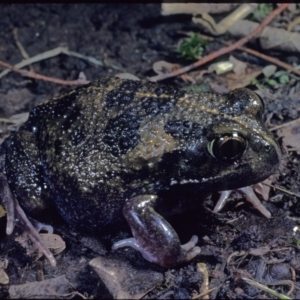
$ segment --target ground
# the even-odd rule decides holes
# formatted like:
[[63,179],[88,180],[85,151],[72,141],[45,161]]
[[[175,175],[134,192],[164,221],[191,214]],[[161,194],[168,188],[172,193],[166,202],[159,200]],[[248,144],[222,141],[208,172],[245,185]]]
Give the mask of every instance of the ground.
[[[197,263],[205,263],[209,273],[210,288],[217,287],[210,294],[210,299],[223,298],[234,299],[238,298],[251,299],[260,298],[263,294],[258,288],[248,285],[241,279],[245,274],[286,294],[295,280],[297,289],[292,294],[294,298],[299,298],[299,249],[298,245],[299,233],[292,231],[296,227],[300,209],[295,196],[272,190],[270,196],[270,201],[264,202],[273,215],[271,219],[264,218],[251,205],[240,199],[231,202],[218,214],[213,214],[212,210],[218,195],[214,195],[204,203],[203,208],[190,215],[185,215],[172,220],[184,244],[195,233],[200,239],[201,254],[189,264],[170,270],[165,270],[148,263],[134,250],[129,249],[118,255],[110,253],[110,245],[121,238],[130,236],[130,232],[125,230],[114,234],[108,233],[100,237],[90,236],[77,232],[62,221],[52,221],[56,231],[66,242],[66,250],[57,257],[58,267],[53,269],[43,258],[42,264],[34,262],[26,255],[24,249],[13,239],[22,232],[18,229],[8,238],[5,233],[5,218],[0,219],[1,255],[10,261],[6,270],[10,281],[8,285],[0,285],[0,298],[7,298],[9,285],[16,285],[37,280],[38,270],[42,268],[44,278],[48,279],[65,274],[77,291],[89,297],[106,298],[112,297],[103,283],[88,263],[92,259],[98,255],[111,255],[116,258],[123,257],[137,267],[163,274],[163,281],[145,297],[165,299],[169,298],[178,299],[189,298],[198,293],[203,279],[202,273],[196,270]],[[16,27],[19,40],[29,55],[33,56],[60,46],[66,46],[69,50],[95,58],[105,64],[98,67],[81,59],[62,54],[33,65],[34,71],[47,76],[70,80],[76,80],[82,71],[89,81],[103,76],[112,76],[118,73],[127,72],[141,78],[154,75],[152,68],[153,63],[162,60],[179,63],[183,62],[175,50],[181,36],[178,30],[193,31],[198,29],[191,21],[189,16],[185,15],[166,17],[160,16],[160,4],[132,4],[128,5],[106,4],[2,4],[0,11],[0,60],[13,64],[20,62],[23,58],[12,34]],[[8,117],[18,113],[27,112],[38,103],[71,89],[72,87],[27,78],[15,73],[11,73],[0,80],[0,117]],[[300,116],[298,98],[290,95],[288,89],[282,89],[274,98],[274,93],[265,93],[266,115],[272,114],[271,123],[280,124]],[[286,155],[276,183],[299,195],[299,156],[294,151],[290,156]],[[186,85],[179,77],[168,81],[181,86]],[[8,133],[8,127],[1,124],[1,139]],[[273,98],[286,99],[285,104],[277,102]]]

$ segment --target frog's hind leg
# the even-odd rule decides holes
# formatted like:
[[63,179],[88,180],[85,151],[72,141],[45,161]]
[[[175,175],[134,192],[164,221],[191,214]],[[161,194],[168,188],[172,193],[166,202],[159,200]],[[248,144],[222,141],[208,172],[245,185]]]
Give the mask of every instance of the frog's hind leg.
[[0,191],[3,205],[4,205],[7,212],[7,226],[6,230],[7,234],[12,234],[15,224],[19,225],[27,232],[29,237],[32,241],[37,247],[48,259],[52,266],[56,266],[56,261],[54,257],[48,248],[41,239],[37,231],[29,220],[13,194],[12,194],[7,182],[6,176],[0,173]]
[[28,233],[29,237],[40,251],[47,257],[52,265],[56,264],[55,259],[46,245],[42,242],[38,233],[42,228],[49,232],[53,232],[52,227],[32,221],[27,217],[23,209],[28,213],[33,216],[40,214],[51,206],[49,192],[43,178],[43,170],[41,166],[41,162],[39,156],[39,151],[33,134],[27,131],[20,131],[8,137],[1,146],[0,157],[0,194],[1,200],[7,212],[7,226],[6,230],[7,234],[12,234],[15,225],[19,225]]

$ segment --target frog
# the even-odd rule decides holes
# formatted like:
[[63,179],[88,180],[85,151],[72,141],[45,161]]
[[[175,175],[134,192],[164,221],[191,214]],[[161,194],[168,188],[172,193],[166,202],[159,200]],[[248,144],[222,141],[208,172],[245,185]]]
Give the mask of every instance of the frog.
[[[7,234],[11,234],[16,224],[25,230],[35,245],[48,259],[52,266],[56,266],[56,260],[39,236],[40,229],[53,230],[44,224],[33,221],[54,208],[66,222],[76,228],[100,233],[119,224],[128,224],[133,237],[121,240],[113,244],[112,249],[116,250],[126,246],[138,250],[146,260],[165,268],[171,268],[190,261],[200,253],[197,235],[193,235],[189,242],[182,244],[177,233],[167,220],[168,216],[201,208],[203,201],[214,192],[241,190],[261,209],[262,205],[248,189],[264,180],[277,170],[281,159],[281,148],[263,122],[264,106],[262,99],[250,89],[240,88],[225,94],[186,91],[174,85],[149,82],[145,80],[131,80],[112,77],[104,77],[38,105],[31,110],[28,120],[15,132],[5,139],[0,149],[0,194],[2,203],[7,212]],[[224,206],[225,196],[220,203]]]

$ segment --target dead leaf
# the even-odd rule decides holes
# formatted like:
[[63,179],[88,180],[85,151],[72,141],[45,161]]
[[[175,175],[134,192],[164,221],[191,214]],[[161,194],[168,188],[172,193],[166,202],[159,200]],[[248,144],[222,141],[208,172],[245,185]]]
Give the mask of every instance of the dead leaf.
[[[282,51],[290,53],[298,53],[300,49],[300,32],[290,32],[284,29],[270,26],[266,26],[256,37],[256,39],[259,39],[262,49],[269,50],[269,49],[274,50]],[[248,35],[259,26],[259,23],[248,20],[237,20],[232,26],[228,28],[228,33],[232,36],[239,38],[243,37]]]
[[221,94],[225,94],[229,93],[229,91],[225,86],[217,84],[218,83],[210,82],[209,84],[212,90],[217,93]]
[[7,268],[8,264],[8,260],[5,258],[1,258],[0,261],[0,284],[4,284],[4,285],[9,283],[9,278],[7,274],[7,273],[3,270]]
[[[64,241],[63,240],[59,235],[55,234],[47,233],[42,233],[44,234],[39,234],[41,239],[44,243],[51,251],[54,255],[56,255],[60,253],[64,250],[66,246]],[[36,260],[37,260],[44,255],[40,252],[37,252],[38,249],[36,247],[32,242],[28,236],[29,235],[25,232],[24,232],[14,240],[21,244],[21,246],[25,248],[26,250],[26,254]]]
[[245,74],[239,75],[232,73],[226,73],[224,76],[227,81],[227,86],[229,91],[231,91],[235,89],[244,87],[250,84],[252,79],[253,79],[257,77],[261,74],[262,71],[257,69],[247,68]]
[[163,274],[154,271],[139,269],[135,268],[126,261],[118,259],[108,258],[100,256],[90,261],[89,264],[97,273],[108,289],[112,295],[114,299],[140,299],[147,293],[154,288],[163,281]]
[[176,70],[181,67],[179,64],[174,64],[164,61],[158,61],[154,63],[152,67],[155,73],[159,74],[163,74],[173,72],[175,70]]
[[6,215],[6,212],[2,205],[0,205],[0,218]]
[[235,74],[241,76],[239,75],[245,74],[246,68],[247,68],[247,64],[246,63],[241,61],[237,59],[233,56],[231,55],[229,59],[229,61],[233,63],[233,71]]
[[287,125],[279,129],[278,129],[277,133],[279,137],[282,137],[283,144],[286,146],[292,147],[292,149],[287,148],[289,149],[287,150],[295,150],[299,155],[300,153],[300,118],[295,120],[294,120]]
[[[181,66],[182,65],[169,63],[165,61],[158,61],[154,63],[152,67],[153,67],[154,72],[155,72],[158,74],[164,74],[173,72],[177,70],[181,67]],[[179,76],[186,82],[190,82],[194,84],[197,81],[186,73]]]
[[58,277],[38,282],[29,282],[25,284],[19,285],[10,285],[9,292],[10,298],[15,299],[19,298],[42,299],[53,298],[60,299],[64,296],[71,293],[74,288],[73,287],[70,282],[66,279],[65,275],[63,275]]
[[209,66],[208,71],[211,72],[215,71],[217,75],[220,75],[230,71],[233,69],[233,63],[229,61],[219,61],[221,62],[214,63]]
[[240,5],[233,11],[217,23],[211,15],[205,12],[194,12],[192,20],[195,24],[199,24],[200,26],[205,28],[210,34],[218,36],[224,34],[227,30],[229,28],[239,20],[246,18],[249,14],[253,13],[258,6],[258,4],[254,3],[245,3]]
[[0,284],[3,284],[4,285],[9,283],[9,278],[7,274],[4,270],[5,269],[0,269]]
[[277,66],[273,65],[269,65],[265,67],[262,70],[262,72],[266,78],[268,78],[275,74],[276,70],[277,70]]
[[195,80],[197,81],[201,81],[203,80],[203,76],[206,74],[209,74],[213,72],[214,71],[205,70],[201,70],[201,72],[200,70],[196,76],[195,75]]

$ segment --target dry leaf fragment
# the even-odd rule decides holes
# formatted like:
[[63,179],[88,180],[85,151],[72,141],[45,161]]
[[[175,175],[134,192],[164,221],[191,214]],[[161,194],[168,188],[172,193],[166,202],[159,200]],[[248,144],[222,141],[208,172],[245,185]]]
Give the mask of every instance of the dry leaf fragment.
[[0,284],[1,284],[5,285],[9,283],[9,278],[7,274],[4,270],[5,269],[0,269]]
[[220,62],[214,63],[209,66],[208,71],[211,72],[215,71],[217,75],[219,75],[223,74],[232,70],[234,66],[232,62],[228,61],[222,61]]
[[149,270],[136,269],[126,261],[118,259],[108,258],[100,256],[90,261],[89,264],[97,273],[108,289],[112,295],[114,299],[140,299],[147,293],[163,281],[163,275],[157,272]]
[[229,91],[231,91],[235,89],[244,87],[250,84],[253,79],[257,77],[261,74],[261,70],[256,68],[256,69],[247,68],[245,74],[239,75],[232,73],[232,72],[225,74],[225,77],[227,81],[227,86]]
[[[51,251],[54,255],[56,255],[63,251],[66,247],[66,245],[62,238],[58,235],[56,234],[46,233],[42,233],[44,234],[39,234],[41,239],[44,243]],[[37,249],[28,236],[27,232],[23,232],[22,234],[15,239],[15,241],[19,242],[26,250],[26,254],[36,260],[37,260],[44,255],[38,251],[37,253]]]
[[[263,29],[263,31],[255,38],[259,38],[260,44],[263,49],[274,49],[282,51],[293,52],[299,53],[300,47],[300,36],[299,32],[290,32],[286,30],[279,28],[268,26]],[[232,26],[228,28],[228,32],[233,36],[238,38],[246,36],[252,32],[254,29],[260,25],[258,23],[247,20],[237,20]]]
[[300,118],[295,120],[291,123],[291,124],[281,128],[277,131],[279,137],[282,137],[283,144],[286,146],[292,147],[294,151],[295,149],[298,155],[299,153],[300,155]]
[[197,12],[199,13],[193,12],[194,16],[192,20],[195,24],[199,24],[205,28],[212,34],[217,36],[220,35],[224,34],[227,30],[229,28],[235,23],[239,20],[246,18],[247,16],[253,12],[254,12],[258,5],[259,4],[253,3],[246,3],[242,4],[218,23],[216,23],[212,16],[207,13],[203,12]]
[[6,214],[6,212],[2,205],[0,205],[0,218],[5,216]]
[[230,62],[233,63],[233,71],[236,75],[240,75],[245,74],[247,66],[248,65],[244,62],[237,59],[233,56],[231,55],[229,59]]
[[74,288],[73,287],[70,282],[66,279],[65,275],[63,275],[58,277],[38,282],[29,282],[25,284],[19,285],[10,285],[9,292],[10,298],[15,299],[19,298],[42,299],[48,299],[50,298],[55,299],[60,299],[66,295],[71,293]]
[[5,258],[1,258],[0,261],[0,284],[4,284],[4,285],[9,283],[9,278],[5,271],[3,270],[7,268],[8,264],[8,260]]
[[277,68],[277,66],[273,65],[269,65],[265,67],[262,70],[262,72],[266,78],[268,78],[272,76],[276,72]]
[[158,74],[163,74],[172,72],[177,69],[181,67],[179,64],[175,64],[169,63],[165,61],[158,61],[153,64],[153,70]]

